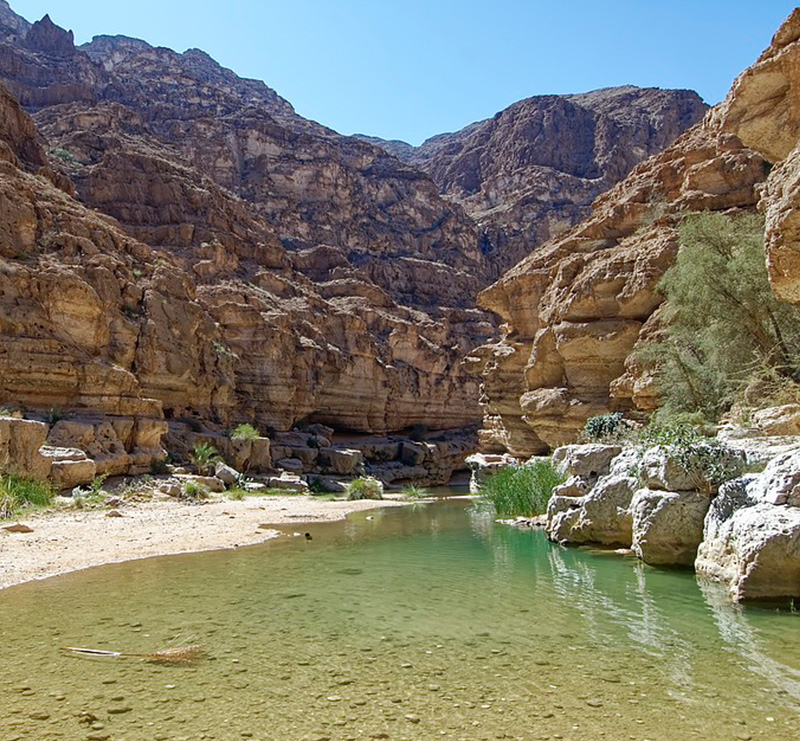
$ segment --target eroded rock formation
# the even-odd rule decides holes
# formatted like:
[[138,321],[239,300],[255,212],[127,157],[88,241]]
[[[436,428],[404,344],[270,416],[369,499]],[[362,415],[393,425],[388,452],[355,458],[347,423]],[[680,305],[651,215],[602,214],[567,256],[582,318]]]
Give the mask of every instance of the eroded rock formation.
[[695,92],[625,87],[602,89],[581,95],[539,96],[517,102],[486,121],[477,122],[456,133],[437,135],[416,148],[397,142],[380,142],[389,152],[427,172],[449,198],[463,206],[481,228],[483,249],[487,252],[495,278],[544,243],[572,227],[589,214],[592,201],[627,175],[639,162],[669,146],[683,131],[698,122],[708,108]]
[[632,352],[640,344],[657,335],[660,326],[656,285],[677,254],[676,226],[685,212],[755,210],[766,213],[769,274],[778,295],[800,303],[796,288],[800,267],[797,261],[796,219],[800,160],[796,153],[800,123],[797,90],[800,83],[800,11],[793,12],[757,63],[736,80],[728,98],[662,153],[637,166],[626,179],[596,200],[590,218],[525,259],[480,295],[479,304],[501,316],[506,323],[504,340],[479,349],[472,356],[473,367],[483,374],[484,429],[481,434],[486,449],[523,454],[539,453],[573,440],[588,417],[616,410],[652,411],[658,403],[650,372]]

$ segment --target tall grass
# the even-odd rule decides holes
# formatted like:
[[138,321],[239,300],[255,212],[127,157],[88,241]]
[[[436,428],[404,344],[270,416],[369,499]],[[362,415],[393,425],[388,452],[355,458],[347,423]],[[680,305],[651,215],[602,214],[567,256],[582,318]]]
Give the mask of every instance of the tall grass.
[[44,481],[29,479],[10,474],[0,475],[0,519],[12,517],[22,509],[48,506],[53,502],[54,492],[50,484]]
[[500,516],[519,516],[528,517],[544,514],[553,491],[564,479],[553,467],[549,460],[538,460],[532,463],[518,466],[507,466],[488,478],[481,489],[481,504],[491,508]]

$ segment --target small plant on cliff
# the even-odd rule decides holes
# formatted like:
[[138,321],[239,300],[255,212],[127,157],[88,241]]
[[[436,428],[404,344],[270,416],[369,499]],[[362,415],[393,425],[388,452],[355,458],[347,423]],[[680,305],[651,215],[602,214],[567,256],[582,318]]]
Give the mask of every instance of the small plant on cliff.
[[356,478],[349,482],[346,489],[347,499],[352,500],[373,499],[378,500],[383,499],[383,485],[379,480],[373,477],[362,477]]
[[212,347],[219,358],[231,361],[239,359],[239,356],[222,343],[217,340],[212,340]]
[[516,466],[511,465],[501,469],[487,479],[482,487],[480,503],[501,516],[516,516],[529,517],[544,514],[554,488],[563,482],[564,478],[555,469],[549,460],[540,460]]
[[213,467],[215,463],[221,460],[219,452],[210,443],[198,441],[194,445],[190,458],[192,462],[197,468],[199,472],[203,473],[207,472]]
[[23,509],[49,506],[52,502],[55,494],[49,483],[34,479],[30,479],[10,474],[0,476],[0,518],[10,518]]
[[661,422],[657,417],[648,427],[642,437],[642,443],[647,447],[660,449],[670,459],[677,463],[693,480],[697,489],[713,493],[725,482],[742,475],[745,470],[745,457],[716,438],[707,437],[700,428],[684,421],[673,421]]
[[239,425],[231,431],[230,435],[231,439],[239,441],[253,441],[260,437],[259,431],[252,425],[246,423]]
[[606,443],[613,443],[625,441],[632,436],[633,430],[631,423],[624,419],[621,411],[597,416],[588,419],[581,434],[581,439],[587,442]]

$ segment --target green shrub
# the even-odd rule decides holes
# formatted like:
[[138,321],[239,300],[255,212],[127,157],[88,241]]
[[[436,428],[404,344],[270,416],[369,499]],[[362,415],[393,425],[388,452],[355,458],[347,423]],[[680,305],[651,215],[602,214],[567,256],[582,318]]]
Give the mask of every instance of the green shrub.
[[554,468],[549,460],[537,460],[531,463],[517,466],[512,465],[501,469],[487,479],[481,489],[481,503],[485,506],[492,508],[498,516],[522,516],[527,517],[540,515],[545,513],[554,488],[563,482],[564,478]]
[[10,518],[23,509],[48,506],[52,503],[55,493],[51,485],[45,481],[20,477],[12,474],[0,475],[0,518]]
[[208,497],[208,492],[206,488],[195,480],[188,480],[184,485],[181,495],[181,498],[195,501],[201,499]]
[[201,473],[206,472],[217,462],[222,459],[217,449],[207,442],[202,442],[198,441],[194,445],[190,458],[192,462]]
[[763,219],[752,214],[734,218],[718,213],[705,213],[688,216],[680,228],[681,246],[676,263],[664,276],[658,287],[667,298],[663,313],[667,324],[662,338],[639,351],[640,360],[654,369],[663,406],[670,412],[701,412],[708,420],[715,420],[762,375],[800,382],[800,315],[794,307],[774,296],[769,283],[763,244]]
[[241,441],[252,441],[260,437],[260,433],[253,425],[245,423],[239,425],[231,431],[230,435],[231,439]]
[[401,490],[401,493],[405,499],[415,500],[425,498],[429,496],[428,492],[422,487],[413,484],[409,484]]
[[581,439],[587,442],[607,443],[624,441],[631,437],[633,432],[633,427],[623,416],[622,412],[616,412],[593,417],[588,419],[581,434]]
[[739,476],[745,471],[746,463],[745,456],[717,439],[707,437],[701,429],[684,421],[675,421],[661,422],[657,420],[647,428],[642,437],[642,443],[646,446],[659,448],[693,478],[698,489],[713,492],[723,483]]
[[379,480],[373,477],[366,476],[353,479],[348,483],[346,493],[349,500],[373,499],[378,500],[383,499],[383,485]]

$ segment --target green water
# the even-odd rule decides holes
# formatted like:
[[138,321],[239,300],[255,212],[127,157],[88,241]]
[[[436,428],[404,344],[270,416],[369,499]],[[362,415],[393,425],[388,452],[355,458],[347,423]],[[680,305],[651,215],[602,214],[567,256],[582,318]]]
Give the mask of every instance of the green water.
[[[469,512],[462,501],[360,514],[341,524],[307,526],[315,539],[288,537],[249,549],[155,559],[98,568],[0,592],[0,739],[153,740],[169,739],[598,739],[797,739],[800,735],[800,615],[768,608],[734,608],[720,589],[698,585],[690,573],[655,570],[617,555],[551,546],[539,532],[521,532]],[[96,660],[61,655],[60,646],[79,645],[130,651],[154,650],[175,643],[204,643],[212,657],[195,667],[163,667],[131,659]]]

